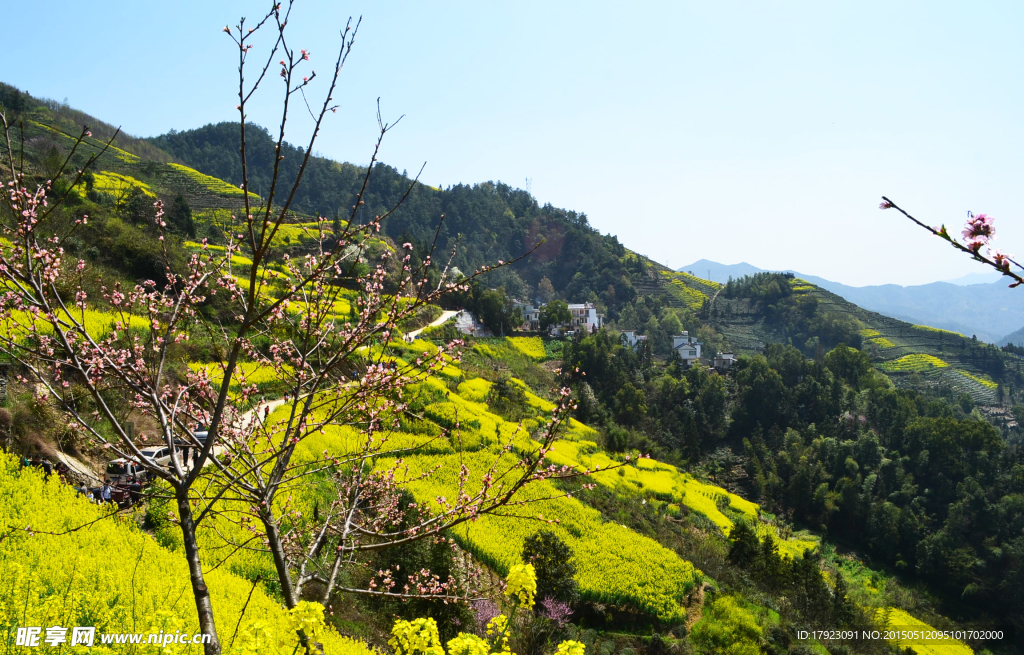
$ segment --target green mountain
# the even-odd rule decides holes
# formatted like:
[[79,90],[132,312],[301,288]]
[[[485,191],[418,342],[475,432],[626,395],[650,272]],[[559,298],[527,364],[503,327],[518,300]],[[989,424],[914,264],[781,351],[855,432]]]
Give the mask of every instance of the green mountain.
[[[522,334],[508,339],[469,339],[464,361],[418,386],[412,405],[421,418],[402,429],[431,439],[460,416],[470,464],[521,423],[529,433],[550,417],[553,387],[569,385],[580,407],[565,439],[548,457],[552,464],[584,469],[622,464],[618,471],[596,475],[594,489],[549,486],[544,493],[571,491],[574,497],[545,502],[544,515],[560,522],[553,530],[579,564],[574,635],[599,653],[675,648],[714,653],[716,634],[736,635],[755,652],[885,652],[887,645],[798,638],[800,629],[904,627],[918,620],[938,626],[1019,624],[1024,612],[1024,470],[1014,402],[1022,381],[1019,357],[960,335],[877,315],[790,274],[759,274],[723,284],[661,266],[591,228],[582,214],[538,204],[527,192],[491,182],[440,189],[419,186],[385,224],[381,248],[410,241],[424,257],[438,232],[438,253],[456,252],[455,265],[466,270],[531,253],[511,267],[497,270],[459,303],[481,306],[495,295],[542,296],[598,303],[612,324],[608,330],[566,341]],[[77,188],[58,178],[56,192],[67,193],[70,214],[91,219],[68,249],[123,280],[158,279],[162,270],[152,223],[153,200],[163,199],[174,234],[168,245],[174,257],[184,257],[201,238],[221,242],[244,201],[232,162],[237,153],[237,126],[222,124],[145,140],[119,137]],[[56,177],[52,164],[69,151],[84,121],[92,127],[76,163],[100,151],[112,128],[70,109],[0,87],[0,103],[17,107],[28,171],[36,181]],[[358,167],[315,157],[281,248],[299,254],[315,247],[308,228],[314,214],[347,221],[361,173]],[[451,536],[461,548],[496,572],[505,573],[536,526],[521,517],[505,517]],[[731,371],[686,368],[672,356],[671,337],[685,329],[703,341],[706,354],[733,351],[743,356]],[[406,175],[379,163],[356,221],[390,209],[410,186]],[[20,439],[59,442],[53,422],[39,421],[27,394],[9,402]],[[337,625],[374,635],[374,613],[416,616],[422,605],[353,605]],[[254,193],[268,184],[271,141],[265,131],[253,127]],[[412,344],[387,344],[391,357],[408,360],[452,334],[450,325],[433,328]],[[225,571],[258,584],[273,564],[256,556],[226,564]],[[409,458],[414,470],[457,455],[446,441]],[[428,502],[447,491],[426,485],[409,489],[419,502]],[[648,339],[632,349],[619,339],[619,329],[636,329]],[[292,175],[301,150],[288,146],[284,161]],[[151,517],[162,543],[171,543],[167,526]],[[213,551],[223,545],[213,530],[203,543]],[[316,488],[299,501],[319,508]],[[654,454],[653,460],[634,460],[637,451]]]
[[[637,295],[624,264],[625,250],[614,236],[605,236],[590,227],[584,214],[540,204],[527,192],[499,182],[487,182],[474,185],[458,185],[441,190],[419,184],[384,223],[383,232],[396,243],[413,242],[425,253],[437,234],[437,254],[455,252],[453,264],[466,272],[500,261],[509,261],[532,251],[528,260],[490,274],[486,284],[504,287],[509,294],[526,299],[533,298],[542,279],[547,278],[558,295],[583,301],[601,302],[613,312]],[[191,130],[167,133],[148,142],[197,170],[237,185],[241,182],[237,153],[241,134],[237,124],[223,123]],[[347,219],[365,176],[365,168],[311,156],[303,183],[295,199],[296,211]],[[362,205],[354,219],[385,213],[397,205],[411,185],[409,177],[382,162],[374,167]],[[254,125],[246,131],[252,190],[268,189],[273,174],[274,142],[266,130]],[[302,149],[285,143],[281,165],[282,179],[294,179],[304,155]]]
[[[976,273],[962,279],[963,284],[956,280],[935,282],[922,285],[903,286],[892,284],[855,287],[794,271],[786,271],[829,291],[860,307],[914,324],[923,324],[976,337],[983,341],[1001,346],[1007,343],[1014,343],[1015,333],[1024,323],[1024,306],[1017,289],[1007,288],[1009,284],[984,273]],[[746,263],[726,265],[703,259],[678,269],[707,275],[723,283],[730,277],[737,278],[765,271]]]

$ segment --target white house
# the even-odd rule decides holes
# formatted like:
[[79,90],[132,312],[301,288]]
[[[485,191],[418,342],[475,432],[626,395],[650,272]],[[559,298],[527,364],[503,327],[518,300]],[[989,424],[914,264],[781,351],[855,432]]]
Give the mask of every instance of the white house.
[[646,342],[647,338],[645,335],[639,335],[633,330],[624,330],[621,334],[627,345],[634,350],[636,350],[639,343]]
[[598,313],[594,303],[574,303],[568,305],[569,310],[572,317],[571,325],[575,327],[585,328],[589,331],[595,331],[603,326],[604,316]]
[[731,368],[737,361],[735,354],[731,353],[718,353],[713,359],[713,365],[715,369],[722,370]]
[[535,305],[531,303],[523,303],[518,301],[514,303],[515,307],[519,308],[523,319],[523,329],[532,330],[538,330],[539,328],[541,309],[544,305]]
[[697,341],[692,337],[687,334],[689,333],[685,331],[680,335],[673,335],[673,349],[679,356],[687,366],[698,360],[701,356],[702,343]]

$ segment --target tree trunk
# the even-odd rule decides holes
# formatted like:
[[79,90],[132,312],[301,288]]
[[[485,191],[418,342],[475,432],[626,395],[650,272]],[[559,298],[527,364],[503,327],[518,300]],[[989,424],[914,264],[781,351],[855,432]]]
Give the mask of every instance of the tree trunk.
[[294,608],[300,600],[296,597],[295,588],[288,567],[278,527],[272,516],[261,516],[262,520],[280,584],[285,603],[288,609]]
[[210,636],[210,642],[204,645],[204,655],[220,655],[221,647],[215,623],[209,590],[206,584],[199,555],[199,547],[196,539],[194,519],[187,495],[187,491],[176,493],[181,528],[183,533],[184,549],[189,568],[191,584],[202,634]]
[[[295,608],[299,601],[289,570],[280,536],[280,532],[272,516],[268,514],[260,517],[264,525],[270,550],[272,554],[287,609]],[[300,629],[296,633],[303,650],[307,655],[314,650],[306,633]],[[295,652],[299,652],[297,646]]]

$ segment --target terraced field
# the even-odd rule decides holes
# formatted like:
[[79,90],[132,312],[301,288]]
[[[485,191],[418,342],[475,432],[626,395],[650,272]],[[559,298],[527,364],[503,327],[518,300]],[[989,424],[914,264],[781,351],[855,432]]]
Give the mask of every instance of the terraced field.
[[626,251],[629,255],[641,259],[649,268],[647,277],[632,281],[640,295],[659,295],[669,307],[683,307],[696,311],[722,288],[721,284],[700,278],[688,273],[675,271],[631,251]]
[[[871,355],[879,369],[883,371],[899,386],[921,385],[930,386],[947,386],[958,392],[967,393],[977,404],[993,406],[998,404],[998,385],[971,361],[971,351],[987,347],[959,333],[910,323],[865,310],[829,292],[798,278],[789,281],[795,294],[812,297],[817,301],[819,312],[827,312],[856,319],[862,326],[863,347]],[[758,353],[769,343],[787,341],[787,335],[766,326],[764,320],[747,299],[728,299],[718,295],[711,309],[711,322],[737,353]],[[1024,360],[1001,355],[1009,368],[1024,370]]]
[[[487,516],[456,531],[456,539],[478,559],[503,574],[518,561],[524,540],[538,527],[522,518],[534,517],[562,536],[582,564],[577,575],[584,596],[598,602],[625,606],[662,621],[675,622],[685,618],[684,598],[702,576],[690,563],[655,542],[603,517],[599,512],[575,499],[564,495],[548,481],[530,488],[525,495],[544,500],[510,509],[508,517]],[[540,445],[532,439],[550,417],[555,404],[536,394],[521,379],[509,378],[508,383],[521,387],[532,415],[515,424],[494,413],[487,403],[494,384],[486,379],[468,376],[453,360],[440,376],[432,375],[413,385],[416,411],[423,419],[403,420],[402,431],[391,434],[383,451],[399,448],[412,449],[402,459],[412,481],[408,489],[426,506],[458,494],[458,472],[463,465],[475,473],[468,478],[475,481],[494,461],[517,461],[520,455],[506,455],[509,446],[517,453],[535,452]],[[786,557],[801,557],[805,549],[817,547],[818,541],[807,536],[781,540],[774,525],[761,520],[760,506],[662,462],[640,459],[624,464],[598,448],[596,431],[572,419],[563,438],[546,457],[551,464],[597,472],[592,480],[621,496],[643,498],[671,516],[691,512],[706,518],[708,528],[727,534],[737,520],[751,521],[762,536],[773,534]],[[303,443],[301,450],[310,455],[326,450],[338,456],[359,447],[364,435],[350,428],[331,428]],[[407,362],[436,350],[436,346],[426,340],[392,343],[388,352],[367,352],[367,356],[391,358],[394,362]],[[531,341],[492,340],[475,346],[485,352],[507,344],[533,358],[542,358],[543,349]],[[381,457],[376,466],[386,470],[393,458]],[[436,474],[420,479],[418,474],[442,465]],[[450,435],[438,438],[447,429]]]
[[[205,175],[188,167],[175,163],[160,163],[153,161],[144,161],[134,154],[111,145],[99,158],[93,168],[96,173],[98,190],[110,193],[132,186],[140,188],[148,195],[153,196],[157,189],[167,192],[160,194],[165,198],[181,192],[195,213],[202,214],[203,210],[218,209],[236,212],[242,205],[242,190],[219,179]],[[25,122],[25,132],[26,142],[38,145],[47,141],[55,142],[61,149],[70,149],[78,137],[78,133],[70,133],[39,122],[29,120]],[[86,156],[91,156],[102,151],[105,142],[93,137],[86,137],[79,146],[78,152]],[[250,193],[253,200],[258,202],[258,195]]]

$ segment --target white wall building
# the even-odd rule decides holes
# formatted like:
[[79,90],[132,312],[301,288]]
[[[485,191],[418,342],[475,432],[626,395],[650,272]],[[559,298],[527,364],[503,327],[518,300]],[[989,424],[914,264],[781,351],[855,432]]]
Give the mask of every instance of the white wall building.
[[624,330],[621,334],[627,345],[634,350],[636,350],[639,343],[646,342],[647,338],[645,335],[638,335],[635,330]]
[[703,344],[697,341],[692,337],[687,334],[689,333],[685,331],[680,335],[673,335],[673,349],[679,356],[687,366],[691,365],[701,357],[701,349]]
[[585,328],[589,331],[595,331],[603,326],[604,316],[598,313],[594,303],[574,303],[568,305],[569,310],[572,317],[571,325],[576,328]]
[[516,302],[514,306],[520,309],[523,320],[523,328],[529,330],[538,330],[540,321],[540,313],[543,305],[535,305],[528,303]]

